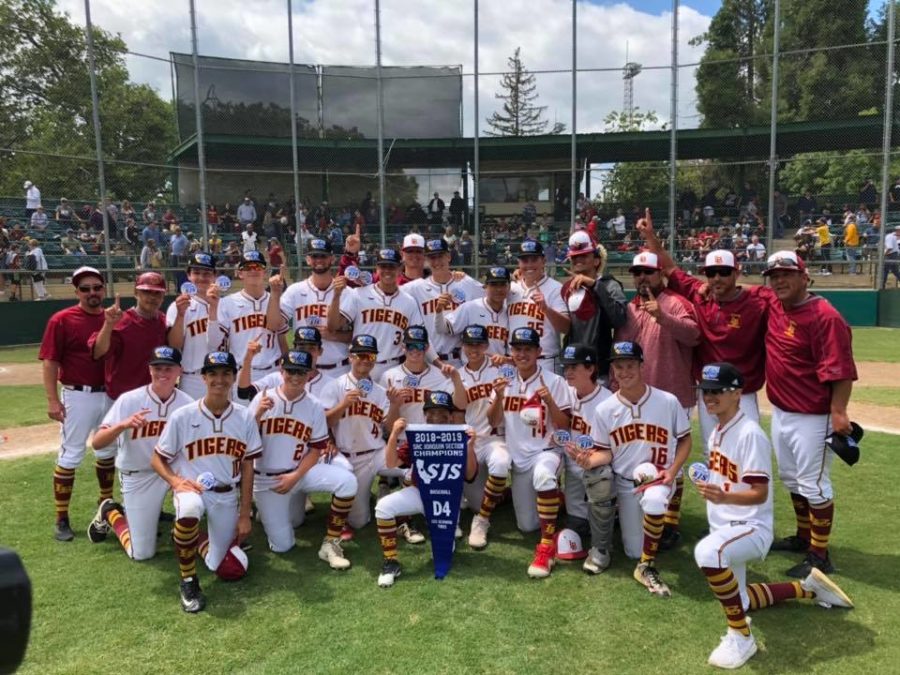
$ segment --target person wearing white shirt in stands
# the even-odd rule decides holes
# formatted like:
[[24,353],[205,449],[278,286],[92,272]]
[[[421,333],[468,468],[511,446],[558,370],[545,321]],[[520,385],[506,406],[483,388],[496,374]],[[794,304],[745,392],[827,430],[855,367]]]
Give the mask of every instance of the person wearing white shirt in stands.
[[25,216],[26,222],[30,222],[32,214],[41,206],[41,192],[31,181],[27,180],[23,183],[23,188],[26,192],[26,197]]

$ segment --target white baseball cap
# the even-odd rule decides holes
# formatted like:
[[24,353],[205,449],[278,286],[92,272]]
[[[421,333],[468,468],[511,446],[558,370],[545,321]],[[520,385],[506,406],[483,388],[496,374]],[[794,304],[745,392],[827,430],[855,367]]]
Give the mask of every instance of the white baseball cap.
[[556,559],[566,561],[585,559],[588,553],[584,550],[581,538],[574,530],[566,528],[558,532],[556,539]]
[[631,274],[637,269],[641,268],[657,270],[661,270],[659,263],[658,256],[654,253],[647,251],[642,251],[633,258],[632,266],[628,269]]
[[405,236],[403,240],[402,250],[405,250],[413,248],[425,249],[425,240],[423,236],[419,234],[412,233]]
[[75,270],[72,275],[72,282],[73,286],[77,286],[81,278],[85,276],[95,276],[102,281],[104,280],[103,276],[100,271],[95,268],[88,266],[82,266]]
[[30,188],[33,184],[31,181],[27,180],[26,180],[23,185],[23,188],[26,189]]
[[582,229],[573,233],[568,240],[568,258],[585,254],[592,254],[596,252],[596,246],[588,233]]
[[704,267],[726,267],[735,268],[737,267],[734,255],[731,251],[725,250],[714,250],[706,255]]

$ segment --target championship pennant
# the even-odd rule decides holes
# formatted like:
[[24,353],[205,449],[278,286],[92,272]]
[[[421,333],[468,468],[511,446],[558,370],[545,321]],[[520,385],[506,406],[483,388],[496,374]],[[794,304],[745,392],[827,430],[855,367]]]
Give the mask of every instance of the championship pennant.
[[421,497],[430,534],[436,579],[443,579],[450,570],[455,544],[455,531],[459,518],[461,496],[466,463],[468,437],[464,425],[419,425],[408,425],[406,432],[416,481]]

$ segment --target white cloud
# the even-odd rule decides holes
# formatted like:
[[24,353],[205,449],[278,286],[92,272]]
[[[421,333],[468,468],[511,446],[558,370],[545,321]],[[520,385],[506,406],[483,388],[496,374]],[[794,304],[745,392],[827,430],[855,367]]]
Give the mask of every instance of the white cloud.
[[[578,2],[578,67],[617,69],[612,72],[582,72],[578,78],[578,131],[598,131],[607,112],[622,108],[623,85],[619,69],[624,63],[627,42],[629,59],[650,66],[668,66],[670,58],[671,14],[652,15],[626,4],[600,5]],[[382,0],[382,49],[384,65],[463,65],[465,134],[473,130],[473,15],[471,2],[453,3],[442,0]],[[486,0],[480,1],[480,69],[482,73],[502,71],[515,48],[520,45],[527,68],[534,70],[565,70],[571,66],[571,3],[567,0],[521,0],[517,3]],[[288,61],[286,3],[273,0],[197,0],[200,54],[258,60]],[[374,0],[294,0],[295,60],[299,63],[374,65],[375,57]],[[92,0],[92,22],[110,31],[120,33],[132,51],[166,58],[170,51],[190,52],[189,2]],[[654,109],[664,121],[669,119],[670,71],[646,69],[635,81],[635,104],[644,110]],[[564,72],[538,75],[540,103],[547,106],[549,117],[571,125],[571,75]],[[687,45],[689,39],[705,31],[711,18],[685,6],[679,13],[679,62],[697,62],[703,49]],[[131,55],[127,63],[133,79],[153,85],[165,99],[172,95],[168,63]],[[696,126],[693,67],[680,69],[679,126]],[[480,83],[481,123],[496,107],[494,96],[499,76],[482,76]],[[84,21],[82,0],[60,0],[59,4],[78,24]]]

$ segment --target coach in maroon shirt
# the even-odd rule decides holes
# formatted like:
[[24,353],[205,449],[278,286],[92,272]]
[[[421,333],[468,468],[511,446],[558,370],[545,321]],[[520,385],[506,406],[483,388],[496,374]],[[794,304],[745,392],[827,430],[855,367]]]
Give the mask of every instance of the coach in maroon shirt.
[[120,301],[118,293],[113,305],[106,309],[102,328],[91,336],[89,342],[94,359],[104,361],[104,382],[107,396],[114,401],[123,393],[150,383],[149,362],[153,349],[160,344],[166,344],[166,328],[165,315],[160,310],[166,291],[165,279],[158,272],[147,272],[138,277],[135,287],[136,306],[123,312],[120,307]]
[[[93,359],[88,342],[91,335],[102,328],[104,321],[102,303],[105,287],[101,273],[92,267],[80,267],[73,273],[72,280],[79,303],[54,314],[47,323],[38,356],[42,361],[43,381],[48,402],[48,417],[61,423],[61,445],[53,476],[53,487],[56,511],[55,538],[60,541],[71,541],[74,537],[69,521],[69,506],[75,479],[75,471],[84,458],[89,436],[101,423],[109,404],[104,389],[103,365]],[[112,497],[115,447],[110,447],[96,452],[96,472],[100,490],[100,500]]]

